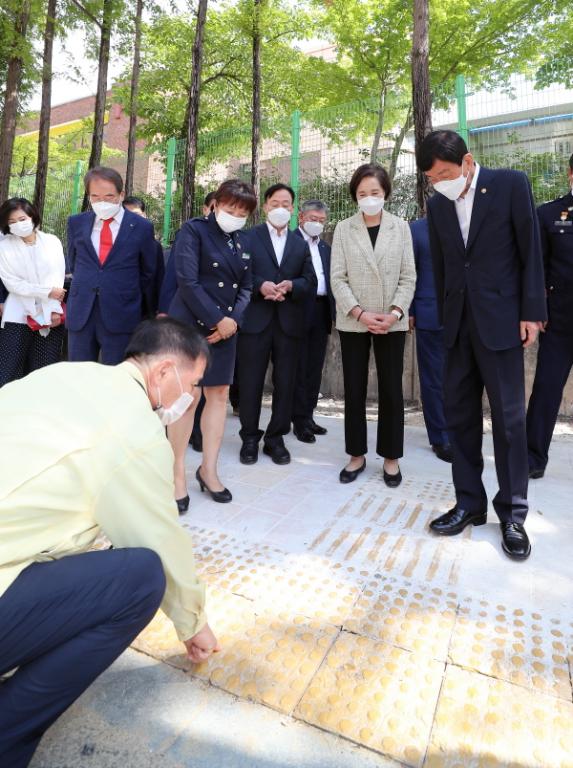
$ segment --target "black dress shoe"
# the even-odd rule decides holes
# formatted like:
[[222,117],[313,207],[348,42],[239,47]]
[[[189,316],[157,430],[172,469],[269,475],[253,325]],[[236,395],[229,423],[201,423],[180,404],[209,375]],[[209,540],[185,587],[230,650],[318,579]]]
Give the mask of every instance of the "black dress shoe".
[[258,458],[258,441],[245,441],[242,445],[240,452],[240,463],[247,465],[251,465],[257,462]]
[[311,419],[309,423],[309,429],[316,435],[323,435],[327,434],[327,429],[319,425],[313,420]]
[[202,444],[202,434],[197,435],[193,432],[189,441],[194,451],[201,453],[203,449]]
[[274,445],[265,444],[263,448],[263,453],[269,456],[275,464],[282,465],[290,464],[291,458],[290,453],[283,444],[272,444]]
[[207,491],[210,494],[213,501],[221,503],[227,503],[232,501],[232,495],[230,491],[226,488],[221,491],[212,491],[206,484],[203,480],[200,474],[200,466],[196,472],[196,478],[200,486],[201,492]]
[[179,499],[176,499],[176,503],[178,508],[179,515],[183,514],[188,511],[190,500],[189,494],[184,497]]
[[448,463],[452,463],[453,459],[453,455],[451,445],[447,444],[432,445],[432,449],[436,456],[441,460]]
[[533,470],[529,470],[529,478],[532,479],[539,479],[543,478],[545,473],[545,469],[531,469]]
[[359,474],[365,470],[366,464],[366,459],[364,459],[362,466],[355,470],[348,470],[345,468],[342,469],[339,475],[339,479],[341,483],[346,484],[350,483],[356,480]]
[[531,546],[526,532],[523,525],[513,522],[502,522],[500,525],[502,533],[502,550],[511,558],[517,560],[524,560],[528,558],[531,552]]
[[462,532],[469,524],[476,526],[487,524],[487,510],[473,511],[462,510],[457,505],[443,515],[437,518],[430,523],[430,529],[434,532],[440,535],[455,535]]
[[304,443],[315,443],[316,439],[315,434],[308,428],[305,426],[301,427],[293,425],[293,433],[298,440]]
[[388,473],[383,467],[383,479],[386,485],[391,488],[397,488],[401,483],[403,478],[400,470],[394,474]]

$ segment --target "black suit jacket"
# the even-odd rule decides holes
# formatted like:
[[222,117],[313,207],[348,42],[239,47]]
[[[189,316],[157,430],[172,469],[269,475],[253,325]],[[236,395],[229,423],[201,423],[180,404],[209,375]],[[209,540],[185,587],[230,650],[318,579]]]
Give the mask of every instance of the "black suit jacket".
[[456,340],[460,325],[465,301],[469,302],[482,344],[492,350],[509,349],[521,345],[519,320],[544,321],[547,317],[539,227],[530,185],[525,173],[509,170],[492,170],[482,167],[479,171],[467,245],[463,241],[454,203],[437,192],[428,202],[428,220],[440,319],[443,323],[446,347],[452,347]]
[[[245,333],[261,333],[274,319],[278,321],[283,332],[289,336],[300,337],[304,335],[305,327],[305,299],[309,296],[315,296],[317,283],[309,248],[303,238],[297,236],[289,230],[280,266],[277,260],[267,224],[263,223],[246,232],[245,254],[250,256],[253,282],[253,293],[251,302],[247,308],[241,329]],[[284,302],[265,300],[259,290],[266,280],[277,284],[284,280],[291,280],[293,285],[292,292],[287,293]]]
[[[319,237],[318,246],[319,254],[322,262],[326,285],[331,324],[335,322],[336,314],[336,307],[334,297],[332,293],[330,282],[331,252],[331,246]],[[311,327],[315,313],[313,303],[316,292],[309,295],[306,301],[305,322],[307,328]],[[306,242],[299,226],[293,231],[299,238]]]
[[549,327],[560,333],[573,334],[573,194],[570,193],[564,196],[539,207],[538,212],[545,269],[545,278],[548,300]]

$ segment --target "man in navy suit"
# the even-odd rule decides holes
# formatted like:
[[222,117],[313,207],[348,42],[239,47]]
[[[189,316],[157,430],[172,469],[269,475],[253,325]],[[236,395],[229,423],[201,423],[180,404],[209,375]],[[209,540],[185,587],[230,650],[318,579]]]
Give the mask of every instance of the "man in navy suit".
[[543,477],[548,460],[551,441],[566,383],[573,365],[573,154],[569,160],[568,175],[570,190],[566,195],[539,207],[538,211],[545,268],[545,281],[548,300],[548,324],[540,339],[535,377],[527,414],[527,428],[530,478],[537,479]]
[[[156,238],[155,242],[156,252],[156,267],[151,294],[152,300],[152,307],[148,309],[144,308],[145,314],[152,315],[154,311],[158,309],[159,298],[163,283],[165,274],[165,267],[166,259],[163,248],[160,242]],[[145,201],[137,196],[129,196],[124,198],[123,203],[124,208],[148,220]]]
[[294,232],[308,244],[317,281],[316,292],[308,295],[305,304],[305,333],[301,345],[294,397],[292,422],[294,435],[302,442],[314,443],[317,435],[325,435],[327,430],[315,422],[313,416],[318,400],[328,339],[335,316],[335,304],[330,285],[330,259],[331,247],[320,237],[328,218],[328,206],[320,200],[310,200],[302,203],[299,215],[299,226]]
[[68,256],[68,270],[73,276],[67,304],[68,353],[70,361],[97,361],[100,355],[102,363],[114,365],[121,362],[130,336],[145,312],[154,313],[156,300],[154,296],[157,254],[152,224],[147,220],[123,208],[123,181],[118,172],[111,168],[97,167],[89,170],[85,177],[85,187],[93,210],[69,217],[67,234]]
[[[252,300],[245,312],[238,342],[239,404],[241,427],[240,433],[243,443],[240,453],[240,462],[253,465],[258,459],[258,444],[264,433],[264,451],[277,465],[290,463],[290,455],[284,444],[283,436],[290,431],[296,373],[301,344],[305,331],[305,299],[316,292],[317,281],[308,244],[288,229],[288,224],[294,208],[294,191],[285,184],[275,184],[265,191],[263,208],[268,221],[248,231],[245,246],[245,256],[250,256],[252,266],[253,286]],[[271,419],[265,432],[259,429],[259,423],[266,370],[271,359],[273,364],[273,398]]]
[[443,329],[439,319],[427,220],[419,219],[410,223],[412,236],[417,277],[415,295],[409,312],[410,330],[416,330],[416,348],[423,414],[430,444],[437,457],[444,461],[452,463],[452,455],[446,428],[443,395],[443,372],[445,360],[445,351]]
[[523,524],[528,510],[527,493],[528,479],[523,348],[533,344],[547,314],[538,221],[529,182],[522,172],[481,168],[468,151],[465,142],[456,132],[446,130],[430,132],[417,148],[417,163],[437,192],[428,202],[428,222],[438,301],[444,327],[444,337],[447,350],[444,384],[446,419],[453,455],[453,479],[456,495],[456,506],[429,525],[436,534],[451,535],[459,533],[468,525],[486,524],[488,499],[482,482],[483,462],[482,449],[483,429],[482,397],[485,386],[491,409],[495,458],[499,490],[492,502],[501,524],[503,552],[514,559],[525,560],[532,550]]

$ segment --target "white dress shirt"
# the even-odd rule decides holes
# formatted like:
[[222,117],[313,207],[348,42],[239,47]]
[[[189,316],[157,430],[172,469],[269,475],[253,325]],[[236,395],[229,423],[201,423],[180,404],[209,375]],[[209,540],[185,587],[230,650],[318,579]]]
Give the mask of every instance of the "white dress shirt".
[[327,294],[326,282],[323,265],[319,249],[319,236],[312,237],[307,234],[301,226],[299,230],[307,243],[308,243],[312,259],[313,267],[318,281],[317,292],[317,296],[326,296]]
[[[103,221],[96,216],[91,235],[92,243],[96,253],[99,256],[100,241],[102,228],[103,228]],[[113,218],[110,223],[110,228],[112,235],[112,241],[115,242],[117,235],[119,231],[124,214],[124,209],[122,205],[119,211]]]
[[467,243],[470,227],[472,213],[478,176],[480,167],[476,161],[475,166],[475,172],[470,186],[464,197],[460,197],[455,201],[456,211],[462,236],[466,246]]
[[287,240],[288,225],[284,227],[280,234],[278,233],[277,229],[268,222],[267,224],[278,264],[281,264]]

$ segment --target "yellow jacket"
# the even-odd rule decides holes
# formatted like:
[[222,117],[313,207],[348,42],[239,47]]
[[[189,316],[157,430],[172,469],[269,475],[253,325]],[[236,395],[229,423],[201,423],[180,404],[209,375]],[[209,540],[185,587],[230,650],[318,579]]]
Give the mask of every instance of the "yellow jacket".
[[33,563],[47,561],[89,550],[101,528],[115,547],[147,547],[160,555],[168,582],[162,608],[171,619],[181,640],[189,639],[204,626],[204,586],[197,580],[191,540],[179,525],[173,494],[173,454],[164,430],[147,397],[143,376],[131,362],[112,367],[91,363],[62,363],[48,366],[0,389],[0,597],[24,568]]

